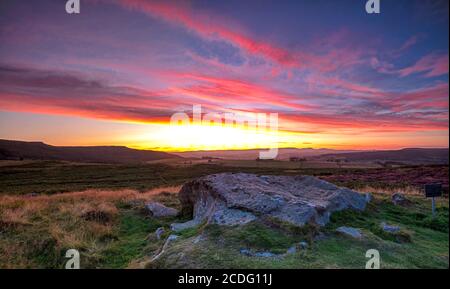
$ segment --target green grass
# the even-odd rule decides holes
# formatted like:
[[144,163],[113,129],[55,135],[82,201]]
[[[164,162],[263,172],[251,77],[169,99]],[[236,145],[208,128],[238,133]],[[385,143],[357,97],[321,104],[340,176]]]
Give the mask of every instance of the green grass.
[[102,259],[100,262],[100,267],[107,268],[123,268],[127,266],[131,260],[138,258],[147,244],[145,239],[148,234],[156,229],[160,225],[150,221],[139,215],[132,212],[123,212],[120,217],[120,222],[117,237],[117,241],[115,241],[110,245],[108,249],[102,252]]
[[[180,237],[170,245],[168,251],[150,268],[364,268],[366,260],[365,253],[368,249],[376,249],[380,251],[382,268],[448,268],[448,231],[439,226],[434,229],[428,225],[427,200],[416,200],[413,206],[406,208],[393,206],[382,197],[377,195],[365,212],[344,211],[333,214],[330,223],[325,227],[308,226],[300,229],[291,225],[269,219],[254,222],[241,226],[202,225],[177,233]],[[168,228],[171,222],[184,220],[175,218],[167,219],[157,219],[146,216],[138,209],[119,204],[119,212],[113,224],[113,231],[106,236],[98,236],[95,240],[84,242],[80,250],[82,268],[126,268],[133,261],[151,257],[160,249],[169,232]],[[22,260],[9,259],[9,262],[17,262],[15,267],[44,268],[63,268],[65,260],[63,254],[69,248],[57,246],[56,241],[48,231],[48,226],[56,217],[69,231],[72,227],[83,226],[83,221],[79,221],[63,214],[58,214],[45,221],[39,220],[36,226],[18,228],[1,235],[2,249],[22,242],[26,251],[22,253]],[[382,221],[399,226],[412,237],[409,242],[400,242],[395,238],[380,232],[379,226]],[[361,240],[352,239],[335,233],[336,228],[345,225],[361,228],[365,237]],[[269,251],[280,255],[272,258],[251,257],[240,254],[242,248],[249,249],[253,252]],[[436,219],[443,223],[448,213],[448,205],[441,202]],[[284,254],[288,248],[306,240],[309,244],[305,251],[297,246],[297,253],[288,255]],[[161,241],[151,236],[158,227],[163,227],[167,230]],[[323,240],[314,241],[313,236],[321,232],[326,236]],[[175,195],[162,195],[157,198],[163,198],[167,201]],[[445,224],[448,229],[448,218]],[[196,241],[200,235],[200,242]]]
[[234,245],[238,248],[239,247],[252,249],[255,251],[270,251],[274,253],[283,253],[296,241],[295,237],[273,229],[263,224],[256,222],[252,222],[252,223],[244,225],[240,227],[231,228],[215,225],[209,226],[207,232],[212,239],[213,242],[217,242],[220,239],[226,242],[230,245]]

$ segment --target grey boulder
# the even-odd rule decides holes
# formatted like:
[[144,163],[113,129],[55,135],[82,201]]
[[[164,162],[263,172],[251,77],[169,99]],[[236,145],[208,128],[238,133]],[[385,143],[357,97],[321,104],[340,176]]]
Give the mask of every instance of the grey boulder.
[[324,225],[329,222],[330,216],[333,212],[347,209],[364,210],[367,202],[366,196],[347,188],[343,188],[312,176],[264,176],[242,173],[222,173],[202,177],[185,184],[179,192],[179,196],[182,206],[182,210],[192,214],[193,220],[184,226],[180,224],[173,224],[171,229],[195,225],[204,222],[225,225],[238,225],[247,223],[261,217],[269,217],[298,226],[302,226],[309,223]]
[[179,211],[173,208],[167,207],[159,203],[155,202],[150,202],[145,205],[145,208],[146,212],[154,217],[173,217],[177,215]]

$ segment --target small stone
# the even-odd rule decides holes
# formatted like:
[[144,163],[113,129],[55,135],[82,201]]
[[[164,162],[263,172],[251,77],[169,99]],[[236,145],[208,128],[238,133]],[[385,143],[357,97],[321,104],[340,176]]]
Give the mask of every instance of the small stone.
[[165,231],[163,227],[159,227],[155,232],[155,234],[158,240],[162,239],[161,238],[161,235],[165,233]]
[[240,250],[240,254],[242,254],[247,256],[251,256],[253,255],[251,251],[248,249],[243,248],[241,249]]
[[143,200],[138,199],[134,199],[129,201],[128,200],[127,205],[133,208],[137,208],[142,207],[146,204],[145,203]]
[[299,243],[300,248],[303,249],[303,250],[308,248],[308,243],[304,241],[303,241]]
[[320,232],[315,236],[314,237],[314,241],[321,241],[326,239],[327,237],[324,233]]
[[167,207],[159,203],[155,202],[150,202],[145,205],[145,208],[147,212],[151,215],[155,217],[173,217],[177,215],[179,211],[173,208]]
[[355,238],[360,239],[362,238],[362,234],[360,230],[352,227],[349,227],[343,226],[338,228],[337,227],[336,231],[345,235]]
[[167,240],[169,241],[173,241],[177,239],[178,237],[178,235],[175,235],[173,234],[169,236]]
[[382,222],[381,225],[382,229],[386,232],[392,233],[396,233],[400,231],[400,227],[399,226],[389,225],[384,222]]
[[201,240],[202,242],[202,236],[200,235],[198,236],[197,236],[193,239],[193,243],[196,244],[200,242]]
[[396,193],[392,195],[392,200],[393,204],[403,206],[401,205],[406,205],[410,202],[403,194],[399,193]]
[[297,250],[296,247],[297,246],[291,246],[289,249],[288,247],[287,254],[295,254]]

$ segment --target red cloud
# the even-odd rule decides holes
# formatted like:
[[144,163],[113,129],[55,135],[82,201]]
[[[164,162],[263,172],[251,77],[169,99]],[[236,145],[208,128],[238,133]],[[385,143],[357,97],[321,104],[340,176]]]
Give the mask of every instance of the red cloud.
[[197,81],[198,83],[182,87],[175,87],[171,89],[178,93],[195,97],[204,100],[211,101],[215,103],[219,102],[226,106],[230,104],[239,105],[244,105],[249,104],[253,106],[269,105],[277,107],[298,110],[302,111],[311,109],[312,106],[299,103],[299,97],[291,94],[267,88],[262,86],[240,80],[220,78],[202,75],[192,74],[181,74],[179,77],[190,79]]
[[287,66],[295,67],[299,65],[299,59],[289,51],[266,42],[254,40],[240,32],[233,31],[224,25],[220,25],[215,21],[211,21],[211,17],[207,17],[195,13],[188,6],[181,6],[171,5],[165,2],[134,0],[119,0],[119,3],[128,8],[135,9],[163,19],[167,21],[176,23],[182,25],[188,29],[193,31],[203,37],[210,38],[219,38],[228,42],[240,48],[250,54],[262,56],[279,64]]

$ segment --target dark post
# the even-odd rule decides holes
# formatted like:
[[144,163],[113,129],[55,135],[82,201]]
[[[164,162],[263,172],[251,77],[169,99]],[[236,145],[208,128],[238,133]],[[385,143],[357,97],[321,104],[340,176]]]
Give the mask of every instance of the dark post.
[[436,206],[435,201],[435,197],[438,197],[442,195],[442,184],[426,184],[425,187],[425,196],[428,198],[432,198],[432,216],[435,217],[435,212]]

